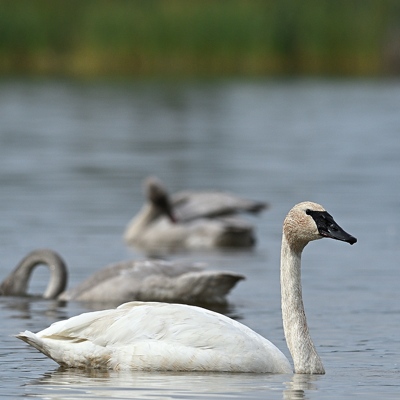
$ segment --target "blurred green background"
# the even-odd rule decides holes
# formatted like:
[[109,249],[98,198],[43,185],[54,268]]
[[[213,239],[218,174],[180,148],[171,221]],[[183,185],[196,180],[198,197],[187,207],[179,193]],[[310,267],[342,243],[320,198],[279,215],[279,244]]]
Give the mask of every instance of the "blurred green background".
[[173,77],[299,75],[326,75],[371,76],[400,73],[400,0],[394,0],[246,0],[241,1],[207,0],[196,1],[186,0],[64,0],[2,0],[0,4],[0,75],[21,74],[87,77],[110,76],[169,76]]

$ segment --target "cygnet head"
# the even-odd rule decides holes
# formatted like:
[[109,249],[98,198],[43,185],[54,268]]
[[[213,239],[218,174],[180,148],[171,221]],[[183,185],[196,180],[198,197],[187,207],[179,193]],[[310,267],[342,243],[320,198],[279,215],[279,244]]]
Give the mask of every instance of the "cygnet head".
[[295,205],[289,212],[284,221],[283,232],[290,246],[298,251],[302,251],[305,246],[308,242],[326,237],[346,242],[352,244],[356,243],[357,239],[346,232],[335,222],[333,218],[320,204],[307,201]]
[[168,193],[159,179],[155,177],[150,177],[145,180],[144,185],[146,193],[147,198],[152,205],[160,211],[160,213],[166,215],[172,222],[176,222],[176,219],[174,215],[172,206],[169,197]]

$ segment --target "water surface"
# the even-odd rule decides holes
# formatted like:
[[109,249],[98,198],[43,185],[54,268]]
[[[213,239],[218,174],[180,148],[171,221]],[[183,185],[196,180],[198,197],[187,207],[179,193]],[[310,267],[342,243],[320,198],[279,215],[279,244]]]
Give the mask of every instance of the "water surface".
[[[121,238],[125,225],[143,203],[141,181],[150,174],[157,174],[172,191],[188,188],[219,188],[269,202],[272,207],[259,218],[250,218],[257,225],[258,243],[253,251],[171,254],[170,259],[184,258],[207,262],[213,269],[227,269],[245,274],[247,278],[232,291],[226,313],[266,336],[289,356],[283,337],[279,292],[279,263],[281,224],[286,213],[297,201],[310,200],[323,204],[343,228],[359,239],[355,246],[328,240],[312,243],[306,249],[303,260],[303,292],[310,330],[327,371],[326,376],[234,374],[95,372],[59,370],[56,363],[11,336],[24,329],[39,331],[55,321],[93,309],[95,305],[6,297],[0,298],[1,334],[0,348],[2,397],[18,398],[28,396],[47,399],[112,398],[173,399],[179,398],[302,399],[398,398],[400,394],[399,375],[399,252],[400,201],[398,177],[400,169],[400,81],[326,81],[322,80],[194,82],[177,83],[143,82],[122,83],[14,80],[0,82],[0,202],[2,256],[0,274],[1,280],[29,250],[39,247],[50,247],[60,252],[69,266],[71,287],[105,264],[128,258],[144,258],[145,254],[125,247]],[[30,291],[38,294],[45,286],[47,271],[41,267],[32,279]]]

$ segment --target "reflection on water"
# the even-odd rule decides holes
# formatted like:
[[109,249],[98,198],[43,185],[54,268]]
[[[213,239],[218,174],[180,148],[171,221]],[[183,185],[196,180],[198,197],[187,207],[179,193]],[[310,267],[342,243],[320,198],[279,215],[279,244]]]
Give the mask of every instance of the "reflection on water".
[[196,392],[196,398],[206,397],[211,398],[239,398],[262,392],[266,395],[270,392],[282,391],[284,400],[300,400],[309,398],[310,391],[318,391],[318,382],[322,377],[317,375],[295,374],[289,376],[278,376],[273,375],[216,373],[195,373],[159,372],[99,371],[98,370],[86,371],[70,369],[65,371],[61,367],[56,371],[44,374],[42,378],[34,380],[27,385],[34,391],[33,386],[46,385],[46,397],[53,399],[69,398],[73,396],[89,398],[155,398],[171,399],[179,397],[186,398]]
[[291,380],[285,383],[286,388],[283,392],[283,399],[288,400],[300,400],[308,398],[307,392],[319,390],[318,389],[317,381],[322,377],[319,375],[295,374],[291,377]]
[[0,307],[4,313],[7,309],[8,318],[25,319],[29,320],[37,317],[41,318],[44,316],[50,320],[54,321],[67,318],[67,315],[63,306],[61,303],[55,300],[45,300],[41,297],[29,296],[18,297],[10,296],[0,297]]
[[275,375],[215,373],[191,373],[165,372],[93,371],[69,370],[59,369],[53,372],[44,374],[42,378],[27,383],[33,394],[35,385],[45,385],[46,397],[52,399],[70,398],[74,396],[88,398],[140,398],[161,399],[192,398],[195,392],[195,398],[242,398],[245,394],[251,396],[251,393],[264,392],[264,393],[281,391],[281,378],[277,379]]

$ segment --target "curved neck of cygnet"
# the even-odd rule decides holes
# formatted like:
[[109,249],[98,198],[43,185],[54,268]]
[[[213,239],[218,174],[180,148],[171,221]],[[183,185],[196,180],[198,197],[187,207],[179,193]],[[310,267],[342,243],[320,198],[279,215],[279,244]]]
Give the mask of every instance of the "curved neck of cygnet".
[[130,242],[134,242],[143,235],[145,231],[154,220],[161,216],[161,211],[151,203],[145,203],[139,213],[134,217],[125,231],[124,236],[125,241]]
[[50,271],[50,279],[43,297],[49,299],[55,298],[66,288],[68,276],[66,267],[62,259],[55,253],[49,250],[41,249],[32,252],[25,257],[17,266],[14,270],[3,282],[0,287],[1,294],[6,295],[26,295],[30,278],[33,271],[38,265],[46,265]]
[[283,233],[281,252],[281,295],[282,315],[284,331],[287,344],[293,359],[295,373],[310,374],[325,374],[324,368],[313,343],[309,332],[303,304],[301,281],[301,255],[304,245],[297,246],[289,241]]

